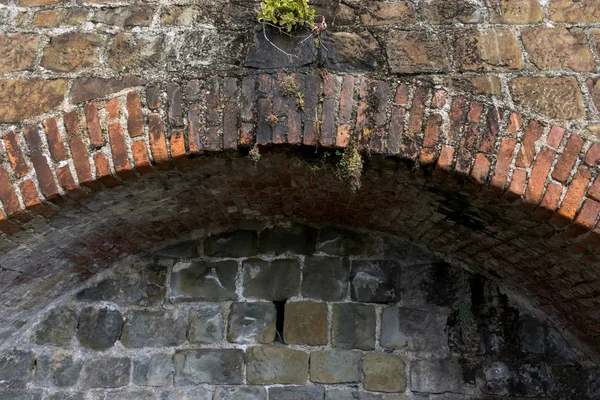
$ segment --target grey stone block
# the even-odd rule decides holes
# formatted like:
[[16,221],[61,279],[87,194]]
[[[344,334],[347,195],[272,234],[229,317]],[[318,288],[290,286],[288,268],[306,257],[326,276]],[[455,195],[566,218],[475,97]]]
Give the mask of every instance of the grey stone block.
[[249,386],[243,386],[241,387],[218,387],[215,392],[214,399],[212,400],[266,400],[267,397],[265,388],[256,386],[257,387]]
[[99,358],[86,361],[81,379],[82,384],[86,388],[117,388],[127,386],[130,381],[131,359],[123,357],[107,357],[105,358]]
[[260,385],[265,384],[305,384],[308,378],[309,358],[309,354],[298,350],[294,350],[281,346],[261,346],[249,348],[246,352],[246,374],[248,383]]
[[0,389],[0,400],[42,400],[42,391],[38,390],[6,390]]
[[24,387],[26,383],[29,380],[34,367],[34,355],[32,352],[19,350],[9,350],[0,352],[0,380],[4,389],[13,388],[17,388]]
[[269,399],[286,400],[323,400],[324,396],[324,388],[317,386],[296,386],[292,387],[273,387],[269,388]]
[[204,384],[241,384],[243,379],[242,374],[244,358],[243,351],[236,349],[205,349],[201,350],[185,350],[177,351],[174,358],[175,370],[175,385],[180,386]]
[[349,303],[343,304],[335,304],[333,308],[332,335],[333,347],[345,349],[354,349],[371,350],[375,348],[376,323],[375,306]]
[[294,296],[298,295],[299,291],[301,270],[299,261],[294,259],[284,259],[274,260],[270,262],[259,259],[250,259],[243,262],[243,270],[244,288],[243,295],[246,297],[263,299],[268,300],[285,300]]
[[219,306],[214,306],[203,306],[200,308],[190,309],[189,314],[190,324],[187,335],[190,343],[199,343],[208,344],[217,342],[222,340],[224,336],[224,320]]
[[446,392],[461,393],[465,392],[462,377],[462,369],[457,360],[450,358],[445,359],[419,360],[411,362],[410,369],[411,390],[415,392],[436,393],[442,393]]
[[303,297],[326,301],[339,301],[346,298],[349,284],[350,266],[347,259],[335,257],[315,257],[305,257],[301,291]]
[[187,319],[185,313],[180,310],[166,310],[162,311],[138,310],[134,310],[126,313],[126,320],[121,338],[121,341],[125,347],[135,348],[150,347],[162,347],[177,346],[182,344],[186,341]]
[[37,385],[45,387],[49,386],[64,387],[70,387],[76,385],[80,376],[83,364],[81,360],[75,360],[71,352],[58,350],[51,353],[41,355],[37,357],[35,378]]
[[50,394],[47,396],[47,400],[86,400],[85,398],[85,394],[81,392],[77,393],[63,392],[55,392],[57,393]]
[[185,259],[191,259],[196,258],[200,255],[198,250],[200,244],[198,240],[189,240],[169,245],[162,248],[154,253],[155,256],[168,258]]
[[494,362],[489,362],[483,365],[483,375],[485,379],[485,385],[484,392],[503,396],[509,394],[510,389],[509,385],[512,378],[511,372],[509,368],[505,363],[498,361],[492,361]]
[[310,378],[312,382],[331,384],[356,382],[360,381],[361,375],[360,362],[362,358],[362,353],[358,351],[340,350],[325,350],[323,351],[315,351],[311,353],[310,364]]
[[287,254],[303,254],[308,255],[313,253],[315,249],[315,245],[317,237],[317,230],[303,225],[294,225],[288,228],[280,227],[266,229],[260,233],[259,240],[259,252],[263,254],[272,254],[276,255]]
[[372,255],[375,251],[375,243],[371,236],[364,233],[341,230],[333,228],[320,229],[318,240],[316,244],[316,251],[336,256],[365,256]]
[[229,257],[233,258],[248,257],[256,255],[258,251],[258,237],[256,231],[242,230],[223,234],[206,238],[204,242],[204,251],[207,256],[216,257]]
[[448,339],[445,333],[445,329],[447,321],[447,315],[433,311],[427,311],[411,309],[400,307],[390,307],[384,309],[382,315],[380,343],[383,347],[402,350],[434,352],[441,355],[445,355],[448,351]]
[[181,262],[176,264],[171,275],[171,301],[217,301],[236,300],[238,295],[235,293],[236,287],[236,278],[238,270],[238,265],[236,261],[218,261],[213,262],[203,261],[187,263]]
[[[297,57],[291,58],[274,47],[264,36],[262,31],[255,34],[255,45],[248,54],[245,62],[245,66],[250,68],[269,69],[292,68],[305,66],[313,63],[317,61],[318,53],[313,41],[307,40],[298,47],[298,41],[291,37],[279,34],[274,29],[267,27],[268,37],[277,47],[289,53],[293,53]],[[308,36],[311,32],[305,32],[304,36]]]
[[98,350],[102,350],[112,347],[119,338],[123,324],[123,318],[121,314],[118,310],[105,307],[88,306],[81,310],[77,332],[77,338],[82,346]]
[[171,379],[173,364],[173,354],[157,353],[155,354],[142,354],[136,355],[133,361],[133,383],[142,386],[166,386]]
[[326,394],[326,400],[382,400],[382,395],[374,393],[362,392],[355,390],[329,389]]
[[227,336],[227,340],[233,343],[250,344],[257,343],[268,344],[274,341],[276,330],[276,311],[274,303],[260,302],[258,303],[232,303],[231,310],[229,316],[229,324]]
[[444,262],[414,265],[402,265],[401,269],[402,283],[402,299],[405,305],[422,307],[423,306],[456,307],[465,296],[464,273],[461,268],[452,266]]
[[364,388],[370,391],[385,392],[404,392],[406,389],[406,383],[405,364],[404,359],[396,355],[384,353],[367,353],[363,361]]
[[354,301],[380,303],[394,303],[400,301],[401,297],[401,264],[395,261],[379,260],[357,260],[352,262],[351,283],[351,296]]
[[156,394],[150,391],[134,389],[126,389],[128,390],[112,391],[106,393],[102,400],[156,400],[157,398]]
[[74,336],[77,326],[77,316],[74,310],[69,307],[58,307],[49,311],[48,313],[36,328],[33,339],[35,343],[43,345],[47,344],[60,346],[64,346],[69,344]]
[[160,393],[159,398],[161,400],[212,400],[212,396],[211,392],[204,388],[198,387],[194,388],[176,388],[164,391]]

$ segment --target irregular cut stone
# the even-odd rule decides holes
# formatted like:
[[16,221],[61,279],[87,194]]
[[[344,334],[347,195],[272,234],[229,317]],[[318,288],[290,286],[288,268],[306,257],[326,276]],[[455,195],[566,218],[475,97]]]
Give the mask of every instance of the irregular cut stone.
[[474,94],[485,95],[499,95],[501,92],[501,84],[499,79],[497,76],[487,75],[482,75],[479,76],[452,78],[450,82],[450,85],[461,91]]
[[401,23],[406,24],[414,22],[415,13],[411,4],[407,1],[402,1],[391,3],[380,1],[369,1],[364,3],[364,11],[361,17],[361,19],[364,25],[372,25],[372,26]]
[[50,5],[59,3],[63,1],[64,0],[18,0],[16,4],[20,7],[33,7]]
[[426,306],[453,307],[458,305],[462,300],[464,296],[464,279],[463,272],[461,268],[454,267],[444,262],[410,265],[403,265],[401,268],[403,301],[406,306],[417,306],[421,307]]
[[329,301],[339,301],[345,299],[348,291],[350,270],[349,263],[347,259],[336,257],[318,257],[314,256],[305,258],[302,274],[301,292],[303,297],[320,300]]
[[507,365],[498,361],[492,361],[494,362],[489,362],[483,365],[483,373],[486,385],[484,389],[486,393],[502,395],[507,395],[509,392],[509,387],[512,375]]
[[204,306],[198,309],[191,309],[189,314],[190,322],[188,333],[188,340],[192,343],[202,343],[206,344],[218,342],[224,338],[224,320],[220,308],[217,306]]
[[[85,400],[85,394],[80,392],[80,393],[61,392],[57,392],[52,394],[47,397],[48,400]],[[10,398],[13,400],[15,399]],[[0,398],[1,400],[1,395]]]
[[302,384],[306,383],[308,377],[309,359],[309,354],[302,351],[276,346],[262,346],[249,348],[246,352],[246,374],[248,383],[261,385],[266,384]]
[[113,391],[107,392],[105,396],[101,399],[106,400],[120,400],[124,399],[131,400],[155,400],[156,398],[155,394],[152,391],[135,389],[124,389],[117,391]]
[[314,346],[327,344],[327,304],[307,301],[302,302],[289,302],[285,304],[285,313],[283,334],[285,343],[290,344],[302,344]]
[[[299,45],[297,39],[283,34],[279,34],[275,28],[267,27],[264,34],[262,30],[256,32],[254,40],[254,45],[248,54],[245,61],[245,66],[250,68],[267,69],[274,69],[301,67],[316,63],[318,55],[314,40],[307,40]],[[290,54],[294,54],[295,57],[290,57],[279,50],[275,46]],[[311,32],[306,32],[307,37]],[[298,35],[302,36],[301,31]]]
[[211,391],[201,387],[196,387],[194,388],[177,388],[166,390],[161,392],[158,398],[161,400],[213,400]]
[[387,36],[387,54],[391,73],[398,73],[440,72],[448,72],[450,69],[450,62],[447,52],[448,46],[442,37],[423,32],[407,31],[390,31]]
[[39,356],[36,361],[36,383],[41,386],[70,387],[76,385],[80,376],[83,364],[82,360],[75,360],[72,353],[66,351],[58,350],[51,353]]
[[182,310],[133,310],[128,312],[125,316],[126,321],[123,330],[121,341],[125,347],[135,348],[148,347],[162,347],[177,346],[183,344],[186,339],[187,320],[186,315]]
[[554,0],[550,3],[549,10],[550,19],[555,22],[576,23],[593,23],[600,22],[600,3],[595,0],[586,1],[572,0]]
[[202,350],[180,350],[176,352],[174,357],[175,371],[175,385],[180,386],[205,384],[241,384],[243,379],[242,374],[243,370],[244,354],[242,350],[234,349],[204,349]]
[[52,38],[49,45],[44,49],[44,53],[40,65],[45,68],[57,72],[70,72],[79,70],[96,65],[99,57],[99,49],[104,42],[104,38],[97,34],[72,32],[57,36]]
[[10,123],[29,118],[49,111],[59,106],[63,101],[67,86],[67,81],[60,79],[54,80],[26,79],[9,79],[0,81],[0,123]]
[[213,262],[205,261],[198,261],[194,262],[180,262],[175,265],[171,277],[171,301],[218,301],[237,300],[236,287],[236,279],[238,268],[237,262],[233,261],[217,261]]
[[[187,241],[181,242],[166,246],[154,253],[156,256],[163,257],[183,259],[188,259],[197,258],[199,255],[199,242],[196,240]],[[149,104],[153,104],[152,102],[148,101]],[[147,97],[151,97],[148,94]]]
[[443,359],[439,360],[420,360],[411,362],[410,368],[411,382],[411,388],[413,391],[430,393],[440,393],[447,392],[460,393],[464,390],[462,378],[462,369],[457,361],[453,359]]
[[170,6],[170,7],[163,9],[160,21],[162,25],[169,26],[190,26],[196,23],[198,23],[207,19],[203,12],[201,7],[197,6]]
[[273,399],[282,400],[322,400],[324,397],[324,388],[316,386],[296,386],[292,387],[273,387],[269,388],[269,398]]
[[522,36],[523,43],[532,63],[541,70],[565,70],[581,72],[591,72],[595,70],[595,63],[591,52],[589,48],[589,43],[582,29],[573,28],[568,30],[565,28],[553,28],[538,27],[522,30]]
[[328,228],[320,230],[318,240],[316,244],[316,251],[335,256],[364,256],[373,254],[375,251],[375,242],[372,237],[364,233],[340,230],[333,228]]
[[558,77],[554,78],[538,77],[521,77],[510,80],[510,86],[514,101],[519,105],[531,108],[551,118],[562,119],[567,120],[581,118],[585,116],[585,108],[583,104],[583,98],[577,80],[573,77]]
[[274,303],[233,303],[231,307],[231,311],[229,315],[229,321],[227,339],[229,342],[246,344],[259,343],[268,344],[273,342],[275,338],[276,328],[276,311]]
[[353,349],[372,350],[375,346],[375,331],[376,327],[375,314],[375,309],[373,306],[358,304],[347,303],[343,304],[334,304],[333,309],[332,332],[332,341],[334,347],[345,349]]
[[269,300],[285,300],[294,296],[298,295],[300,287],[300,276],[301,272],[299,260],[293,259],[279,259],[271,261],[266,261],[259,259],[248,259],[243,262],[244,296]]
[[428,352],[447,353],[448,349],[447,345],[448,339],[444,332],[447,320],[447,316],[443,314],[432,311],[425,311],[400,307],[391,307],[383,310],[382,317],[380,342],[382,347],[420,352],[424,351]]
[[380,45],[372,34],[367,31],[359,31],[357,32],[327,32],[322,35],[322,39],[323,46],[329,50],[323,53],[324,63],[327,68],[333,71],[353,72],[362,71],[372,71],[385,64]]
[[543,11],[539,0],[492,0],[489,8],[490,14],[490,22],[497,24],[534,24],[542,21],[543,17]]
[[214,400],[266,400],[267,397],[265,388],[261,387],[244,386],[240,387],[218,387],[215,392]]
[[112,67],[118,71],[124,70],[129,71],[142,68],[150,68],[158,66],[161,59],[163,38],[155,35],[121,33],[116,35],[108,50],[108,62]]
[[69,307],[58,307],[49,311],[42,321],[38,325],[34,334],[34,339],[35,343],[43,345],[48,344],[60,346],[64,346],[69,344],[75,335],[77,324],[77,316],[74,310]]
[[30,34],[0,34],[0,52],[3,56],[0,60],[0,74],[5,74],[25,70],[31,68],[35,60],[36,53],[41,39],[38,36]]
[[595,78],[591,78],[586,81],[586,85],[588,89],[596,107],[596,108],[600,107],[600,78],[598,77],[593,77]]
[[25,390],[4,390],[0,389],[0,400],[41,400],[43,392],[39,390],[31,390],[33,389]]
[[82,103],[91,100],[103,97],[110,94],[115,93],[127,88],[145,85],[146,81],[144,79],[134,76],[126,76],[121,79],[84,78],[79,78],[74,80],[72,88],[70,92],[70,99],[73,104]]
[[242,230],[237,231],[216,236],[212,236],[205,239],[204,244],[204,250],[206,255],[213,257],[230,257],[235,258],[253,256],[257,254],[258,248],[258,237],[256,231]]
[[310,364],[310,378],[312,382],[331,384],[357,382],[361,380],[360,362],[362,358],[362,353],[358,351],[338,350],[332,350],[316,351],[311,353]]
[[521,69],[523,65],[521,47],[516,37],[510,29],[494,28],[484,31],[476,29],[471,29],[460,32],[456,34],[455,61],[458,69],[464,71],[493,71],[516,70]]
[[364,388],[371,391],[388,392],[405,392],[406,387],[405,361],[400,357],[395,355],[382,353],[369,353],[365,355],[363,362],[364,382]]
[[81,310],[77,331],[77,338],[82,346],[98,350],[106,349],[112,347],[119,338],[121,334],[121,330],[123,325],[123,318],[121,314],[118,310],[105,307],[88,306]]
[[380,260],[375,261],[369,260],[356,260],[352,262],[351,285],[351,296],[353,300],[363,302],[375,302],[379,303],[396,302],[400,300],[401,292],[401,266],[399,262]]
[[443,0],[429,0],[422,4],[423,14],[427,22],[434,24],[452,24],[456,22],[460,22],[465,24],[469,24],[482,22],[482,14],[479,6],[466,0],[455,0],[451,1]]
[[[373,393],[365,392],[360,392],[356,390],[328,389],[326,396],[326,400],[382,400],[382,399],[382,395]],[[397,399],[394,397],[385,397],[383,400],[406,400],[399,397]]]
[[87,16],[87,10],[81,7],[70,7],[72,8],[41,10],[34,14],[33,25],[41,27],[64,27],[77,25],[85,21]]
[[154,9],[146,6],[128,6],[124,7],[106,8],[97,9],[91,19],[92,22],[118,26],[122,27],[143,26],[149,26],[151,22]]
[[34,354],[28,351],[14,350],[10,350],[0,352],[0,381],[2,384],[3,388],[17,388],[24,387],[26,383],[27,383],[34,368]]
[[171,354],[157,353],[155,354],[142,354],[136,355],[133,361],[133,383],[142,386],[165,386],[170,382],[172,373],[173,363],[172,361],[173,357]]
[[284,227],[279,227],[266,229],[260,233],[259,240],[259,251],[263,254],[272,254],[276,255],[287,254],[311,254],[314,252],[317,235],[317,230],[303,225],[294,225],[288,228]]
[[85,388],[115,388],[127,386],[130,380],[131,359],[123,357],[108,357],[89,360],[86,360],[81,380],[82,383]]

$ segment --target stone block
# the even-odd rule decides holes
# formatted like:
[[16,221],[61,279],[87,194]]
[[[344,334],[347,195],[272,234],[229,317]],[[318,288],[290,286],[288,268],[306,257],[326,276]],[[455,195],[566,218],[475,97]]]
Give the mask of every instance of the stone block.
[[371,1],[365,2],[365,7],[363,12],[360,16],[364,25],[371,26],[375,26],[401,23],[402,24],[409,24],[414,22],[415,16],[415,12],[412,5],[407,0],[402,0],[402,1],[390,3],[381,1]]
[[120,336],[123,325],[123,318],[121,314],[118,310],[105,307],[86,306],[81,311],[77,331],[77,338],[82,346],[97,350],[101,350],[109,348],[113,346]]
[[593,72],[596,68],[587,38],[582,30],[577,28],[568,29],[559,28],[536,27],[525,29],[522,33],[522,38],[524,46],[529,55],[531,62],[541,70],[564,70],[580,72]]
[[405,363],[403,358],[395,355],[383,353],[367,353],[363,361],[364,383],[364,388],[371,391],[386,392],[404,392],[406,389],[406,382]]
[[356,260],[352,262],[351,283],[351,297],[354,301],[380,303],[392,303],[400,301],[401,295],[401,263],[389,260]]
[[402,283],[401,281],[403,302],[408,306],[425,307],[429,306],[450,308],[458,305],[464,297],[463,272],[460,268],[452,266],[444,262],[407,265],[401,267]]
[[145,85],[146,81],[136,76],[126,75],[120,79],[88,78],[84,77],[75,79],[70,94],[71,103],[75,104],[80,103],[109,95],[110,94],[118,92],[126,88]]
[[6,390],[0,389],[0,400],[41,400],[43,392],[40,390],[34,390],[30,389],[26,390]]
[[183,344],[186,339],[187,321],[186,314],[180,310],[132,310],[127,313],[125,317],[126,321],[123,330],[121,341],[125,347],[133,348],[152,347],[162,347],[177,346]]
[[276,255],[289,254],[312,254],[315,249],[315,245],[317,237],[317,230],[303,225],[294,225],[288,228],[284,227],[269,228],[262,231],[259,236],[259,252],[263,254],[272,254]]
[[4,55],[0,61],[0,74],[3,75],[9,73],[25,70],[30,68],[35,60],[35,56],[41,39],[38,36],[29,34],[2,34],[0,37],[0,53]]
[[455,59],[457,68],[462,71],[501,71],[520,70],[523,66],[523,58],[520,44],[514,33],[510,29],[495,28],[486,30],[472,29],[457,32],[456,39]]
[[174,357],[175,371],[175,376],[174,381],[176,386],[183,386],[205,384],[229,385],[234,384],[241,384],[243,380],[243,372],[244,354],[242,350],[234,349],[204,349],[200,350],[180,350],[176,352]]
[[204,251],[207,256],[216,257],[229,257],[233,258],[248,257],[256,255],[258,251],[258,237],[256,231],[244,230],[239,230],[237,231],[223,234],[206,238],[204,242]]
[[573,23],[595,23],[600,22],[600,5],[596,0],[589,1],[567,0],[553,0],[549,7],[549,12],[550,20],[554,22]]
[[285,304],[285,313],[283,335],[285,344],[301,344],[314,346],[327,344],[327,304],[314,302],[304,301],[306,302],[289,302]]
[[187,336],[190,343],[197,343],[208,344],[218,342],[223,339],[225,326],[221,310],[219,306],[201,306],[203,307],[191,309],[189,315],[190,324]]
[[382,50],[376,38],[367,30],[362,31],[358,30],[355,32],[324,32],[321,39],[324,47],[328,47],[329,51],[325,53],[324,65],[331,71],[350,72],[369,71],[373,71],[385,64]]
[[189,263],[185,262],[177,263],[174,267],[171,276],[171,300],[176,302],[185,301],[224,301],[237,299],[236,288],[236,278],[238,270],[238,266],[236,261],[221,261],[217,262],[199,261]]
[[85,394],[81,392],[77,393],[65,392],[55,392],[55,393],[48,395],[47,400],[86,400],[85,398]]
[[102,397],[102,400],[121,400],[125,399],[130,400],[156,400],[157,398],[155,393],[151,391],[146,390],[132,389],[123,389],[118,391],[112,391],[105,393],[104,397]]
[[88,388],[117,388],[129,385],[130,380],[131,360],[125,357],[107,357],[88,360],[86,361],[82,375],[81,380],[83,387]]
[[285,300],[299,294],[301,272],[299,260],[294,259],[279,259],[271,261],[267,261],[259,259],[249,259],[243,262],[243,271],[244,289],[243,294],[245,297],[256,298],[275,301],[276,300]]
[[446,392],[461,393],[464,391],[462,376],[462,369],[457,360],[450,358],[445,359],[419,360],[411,362],[410,369],[411,390],[419,392],[434,393],[442,393]]
[[154,9],[150,7],[138,6],[132,6],[94,9],[96,10],[90,20],[93,22],[122,27],[145,26],[149,26],[154,12]]
[[6,123],[15,122],[50,111],[61,104],[63,102],[67,86],[67,81],[60,79],[51,80],[31,79],[25,79],[17,78],[0,81],[0,123]]
[[167,386],[171,379],[173,364],[173,354],[157,353],[152,354],[137,354],[133,360],[133,376],[132,380],[134,384],[142,386]]
[[316,351],[311,353],[310,364],[310,378],[312,382],[330,384],[359,382],[361,378],[360,362],[362,358],[362,353],[358,351],[342,350],[335,350],[330,350]]
[[450,69],[450,60],[447,52],[449,47],[442,36],[437,35],[424,32],[410,31],[390,31],[387,36],[387,54],[391,73],[407,73],[448,72]]
[[380,342],[381,346],[393,349],[406,350],[416,352],[433,352],[442,356],[449,351],[447,346],[448,340],[445,331],[447,320],[447,315],[432,311],[426,311],[401,307],[391,307],[383,310],[381,324],[381,333]]
[[82,360],[76,360],[71,352],[59,350],[50,353],[46,353],[39,356],[36,361],[36,366],[35,379],[37,384],[44,387],[53,386],[62,388],[76,385],[80,376],[83,364]]
[[375,253],[375,240],[368,234],[331,228],[326,228],[319,231],[319,235],[316,245],[316,252],[336,256],[367,256]]
[[94,66],[99,61],[99,50],[106,40],[101,35],[90,33],[69,32],[52,38],[49,45],[45,48],[40,65],[49,70],[56,72],[71,72]]
[[[382,396],[381,394],[371,393],[367,392],[363,392],[356,390],[330,389],[328,389],[325,400],[382,400]],[[384,397],[383,400],[388,400],[388,397]],[[391,398],[389,400],[393,399]]]
[[69,307],[58,307],[49,311],[40,323],[36,327],[33,337],[33,341],[38,344],[43,345],[47,344],[51,345],[64,346],[69,344],[75,335],[77,324],[77,316],[74,310]]
[[534,24],[542,21],[543,17],[543,12],[541,4],[538,0],[493,0],[489,8],[490,14],[490,21],[494,24],[512,24],[516,25],[523,24]]
[[199,386],[194,388],[176,388],[163,391],[159,394],[159,399],[162,400],[212,400],[212,393],[208,390]]
[[190,26],[194,24],[207,19],[199,6],[174,6],[162,10],[162,12],[160,20],[162,25],[167,26]]
[[163,44],[163,38],[158,35],[127,33],[118,33],[113,40],[108,49],[107,56],[108,64],[117,71],[130,71],[156,67],[160,64]]
[[227,336],[227,340],[232,343],[251,344],[257,343],[268,344],[274,342],[276,331],[276,319],[277,315],[274,303],[258,302],[260,303],[232,303],[231,310],[229,316],[229,323]]
[[306,383],[308,378],[309,358],[309,354],[301,351],[279,346],[262,346],[249,348],[246,352],[246,375],[248,383],[260,385],[269,384],[294,384],[298,385]]
[[577,81],[574,77],[558,77],[554,78],[540,77],[519,77],[513,78],[510,82],[510,87],[515,103],[521,106],[528,107],[551,118],[567,120],[581,118],[585,116],[585,109],[582,94]]
[[434,25],[445,25],[459,22],[465,24],[470,24],[482,22],[483,18],[481,8],[478,4],[472,3],[468,0],[455,0],[451,1],[441,0],[431,0],[422,5],[423,15],[426,21]]
[[8,350],[0,352],[0,381],[2,384],[3,388],[15,388],[24,387],[29,380],[34,368],[34,355],[32,352],[19,350]]
[[337,301],[344,300],[347,295],[349,283],[350,267],[347,259],[336,257],[306,257],[302,274],[302,283],[301,288],[302,296],[308,298],[326,301]]
[[321,400],[324,398],[325,390],[323,387],[315,386],[294,386],[292,387],[273,387],[269,388],[269,398],[273,399],[282,400]]
[[[269,69],[293,68],[306,66],[316,62],[318,54],[313,40],[307,40],[298,47],[298,41],[293,37],[287,35],[279,34],[276,29],[267,26],[266,31],[268,41],[262,31],[256,32],[253,47],[248,53],[244,65],[250,68]],[[293,53],[296,57],[289,57],[274,46],[289,53]],[[307,37],[311,32],[305,32]]]
[[261,387],[245,386],[238,387],[218,387],[215,392],[214,396],[214,400],[266,400],[267,396],[265,388]]
[[336,304],[333,306],[332,337],[333,347],[345,349],[354,349],[371,350],[375,348],[376,322],[375,307],[368,305],[347,303],[343,304]]
[[[199,257],[199,248],[200,244],[198,240],[189,240],[186,241],[175,243],[164,247],[154,253],[155,256],[168,258],[187,259],[191,259]],[[147,94],[147,98],[148,97],[152,96]]]

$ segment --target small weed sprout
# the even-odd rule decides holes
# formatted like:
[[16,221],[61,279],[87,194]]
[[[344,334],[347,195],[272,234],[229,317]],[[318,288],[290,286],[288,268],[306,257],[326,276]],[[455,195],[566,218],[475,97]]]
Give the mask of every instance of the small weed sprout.
[[254,144],[254,145],[250,151],[249,152],[248,156],[252,162],[253,161],[256,164],[254,165],[258,164],[259,161],[261,157],[260,151],[257,144]]
[[286,76],[281,84],[281,91],[283,95],[283,96],[288,97],[292,96],[296,94],[297,88],[296,82],[292,76]]
[[297,92],[297,106],[299,110],[304,111],[305,105],[304,98],[304,94],[301,92]]
[[361,187],[361,179],[363,168],[363,159],[355,143],[350,144],[341,155],[341,158],[338,164],[337,173],[338,177],[349,184],[350,188],[355,192]]
[[275,114],[271,113],[266,119],[266,120],[272,128],[276,126],[278,124],[279,120],[279,119]]

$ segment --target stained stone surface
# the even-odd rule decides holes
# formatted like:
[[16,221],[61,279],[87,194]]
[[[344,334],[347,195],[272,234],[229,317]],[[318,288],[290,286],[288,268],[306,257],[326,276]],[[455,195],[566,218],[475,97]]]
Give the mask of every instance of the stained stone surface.
[[425,351],[438,354],[443,354],[448,352],[447,344],[448,340],[444,331],[447,323],[447,316],[443,314],[430,311],[425,311],[400,307],[390,307],[384,309],[381,318],[381,332],[380,343],[382,347],[412,351]]
[[129,384],[131,367],[131,359],[124,357],[107,357],[88,360],[84,366],[81,378],[83,384],[85,388],[116,388],[125,386]]
[[406,388],[405,361],[400,357],[392,354],[376,353],[368,353],[363,360],[364,388],[371,391],[390,392],[404,392]]
[[83,362],[81,359],[76,359],[72,353],[67,351],[58,350],[51,353],[45,354],[37,358],[36,367],[35,378],[40,386],[54,386],[62,388],[69,387],[76,385],[82,370]]
[[187,350],[177,351],[173,359],[175,367],[175,376],[174,381],[176,386],[184,386],[204,384],[241,384],[244,358],[243,350],[234,349],[205,349],[201,350]]
[[[266,32],[260,31],[255,34],[254,46],[248,54],[245,61],[245,66],[250,68],[267,69],[276,69],[306,66],[316,61],[318,56],[314,41],[308,40],[303,43],[299,46],[296,39],[279,33],[274,29],[267,27]],[[290,57],[279,50],[275,46],[290,54],[294,53],[294,57]]]
[[69,307],[59,307],[49,311],[47,315],[38,326],[34,334],[34,341],[39,344],[53,344],[59,346],[61,346],[69,344],[76,331],[77,325],[77,316],[74,310]]
[[243,262],[243,278],[245,283],[245,287],[243,293],[245,297],[255,298],[267,300],[278,301],[285,300],[298,294],[300,287],[300,275],[301,273],[299,260],[293,259],[278,259],[271,261],[267,261],[260,259],[249,259]]
[[462,381],[462,369],[458,362],[454,359],[449,358],[447,359],[421,360],[411,362],[410,369],[410,375],[411,387],[413,391],[431,393],[439,393],[448,392],[461,393],[465,390]]
[[171,297],[172,301],[215,301],[234,300],[238,298],[235,291],[235,284],[238,267],[235,261],[208,262],[204,261],[196,261],[189,263],[178,263],[174,268],[171,277]]
[[372,350],[375,346],[375,331],[376,327],[375,314],[375,309],[373,306],[358,304],[347,303],[345,304],[334,304],[333,309],[332,336],[333,346],[342,349],[353,349]]
[[187,333],[187,337],[190,343],[201,343],[208,344],[217,342],[223,339],[225,326],[224,319],[220,307],[211,305],[209,306],[203,306],[196,308],[190,310],[189,315],[190,324]]
[[7,388],[16,387],[24,387],[30,377],[33,370],[35,358],[33,352],[18,350],[0,352],[0,380]]
[[354,382],[358,382],[361,378],[360,361],[362,358],[362,353],[358,351],[340,350],[327,350],[325,351],[316,351],[311,353],[310,368],[310,377],[312,382],[333,384]]
[[267,400],[267,394],[265,388],[257,386],[256,387],[250,386],[243,386],[239,387],[220,387],[215,390],[214,400]]
[[302,281],[301,292],[304,297],[328,301],[339,301],[345,299],[347,295],[350,270],[349,263],[347,259],[335,257],[318,257],[305,257],[304,266],[302,273]]
[[173,364],[173,357],[171,354],[161,353],[155,353],[151,354],[141,354],[135,357],[133,361],[133,372],[132,379],[135,384],[142,386],[166,386],[171,379]]
[[233,257],[231,258],[247,257],[256,255],[258,251],[258,237],[255,231],[241,230],[207,238],[204,243],[204,250],[206,255],[216,257]]
[[397,262],[388,260],[352,261],[351,284],[351,296],[354,301],[373,303],[379,303],[396,302],[400,300],[402,291],[401,284],[401,264]]
[[326,400],[383,400],[405,400],[399,397],[398,398],[386,396],[384,399],[381,394],[378,394],[366,392],[362,392],[355,390],[329,389],[326,394]]
[[284,347],[276,346],[269,346],[265,347],[255,347],[249,348],[246,352],[246,375],[249,384],[302,384],[306,382],[308,377],[309,359],[309,354],[302,351],[289,349]]
[[255,303],[232,303],[231,310],[229,316],[229,328],[227,336],[227,340],[234,343],[247,344],[260,343],[267,344],[272,343],[275,338],[276,328],[276,309],[274,303],[259,302]]
[[77,335],[79,341],[82,346],[98,350],[106,349],[114,345],[121,335],[121,330],[123,326],[123,317],[119,310],[103,307],[99,308],[93,306],[89,306],[84,308],[81,312],[78,324]]
[[125,347],[135,348],[148,347],[152,347],[175,346],[183,344],[186,339],[187,320],[187,316],[182,310],[149,311],[142,310],[129,312],[125,316],[126,320],[123,330],[121,341]]
[[273,387],[269,388],[269,398],[281,400],[319,400],[323,399],[325,391],[323,387],[311,386],[297,386],[293,387]]
[[327,305],[324,303],[310,302],[287,302],[285,305],[285,315],[283,333],[284,331],[284,342],[288,344],[295,344],[315,346],[327,344]]

